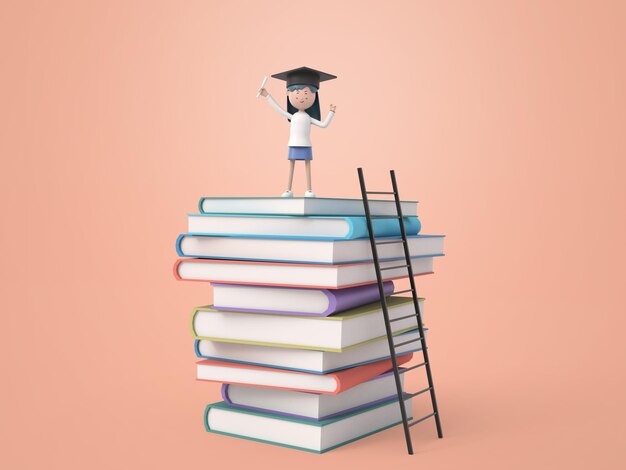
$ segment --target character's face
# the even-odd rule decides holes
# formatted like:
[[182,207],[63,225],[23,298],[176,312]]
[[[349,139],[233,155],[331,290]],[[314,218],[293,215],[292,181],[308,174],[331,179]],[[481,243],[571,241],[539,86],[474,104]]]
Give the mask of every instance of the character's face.
[[300,111],[303,111],[309,108],[315,103],[316,93],[313,93],[308,87],[304,87],[304,88],[292,91],[287,91],[290,103],[297,109]]

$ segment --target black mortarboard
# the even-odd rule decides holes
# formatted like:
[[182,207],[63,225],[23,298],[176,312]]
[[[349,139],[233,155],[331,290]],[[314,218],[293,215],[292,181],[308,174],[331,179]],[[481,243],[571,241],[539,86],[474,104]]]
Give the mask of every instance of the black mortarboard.
[[272,75],[272,77],[278,79],[286,81],[286,86],[288,87],[294,85],[311,85],[319,89],[320,82],[338,78],[335,76],[330,74],[306,67],[298,68]]

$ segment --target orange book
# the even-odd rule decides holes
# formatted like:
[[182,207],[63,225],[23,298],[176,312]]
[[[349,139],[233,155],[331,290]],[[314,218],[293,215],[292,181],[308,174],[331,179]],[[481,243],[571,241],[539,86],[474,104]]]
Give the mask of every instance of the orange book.
[[[329,394],[338,394],[388,371],[393,368],[391,358],[381,361],[370,363],[328,374],[317,374],[301,372],[215,360],[205,360],[197,362],[197,379],[201,380],[234,384],[284,389],[307,392]],[[412,353],[396,357],[397,364],[401,365],[411,360]]]

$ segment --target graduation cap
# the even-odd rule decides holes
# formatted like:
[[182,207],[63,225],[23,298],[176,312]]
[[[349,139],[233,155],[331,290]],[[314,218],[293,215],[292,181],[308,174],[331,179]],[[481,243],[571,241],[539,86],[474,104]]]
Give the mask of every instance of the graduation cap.
[[278,79],[286,81],[286,86],[288,87],[294,85],[311,85],[319,89],[320,82],[338,78],[335,76],[330,74],[306,67],[300,67],[298,68],[272,75],[272,77]]

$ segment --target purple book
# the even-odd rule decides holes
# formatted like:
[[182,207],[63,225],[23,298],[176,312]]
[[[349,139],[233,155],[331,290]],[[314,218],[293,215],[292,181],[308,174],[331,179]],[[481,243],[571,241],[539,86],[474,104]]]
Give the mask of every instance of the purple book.
[[[214,291],[214,304],[212,308],[216,310],[310,316],[328,316],[380,300],[378,283],[340,289],[316,289],[293,287],[282,287],[247,285],[213,283]],[[384,292],[385,296],[393,295],[394,287],[393,281],[384,282]]]
[[[221,390],[222,397],[225,403],[234,408],[265,412],[280,416],[296,418],[312,421],[319,421],[340,416],[384,402],[396,397],[395,380],[393,376],[393,371],[389,371],[337,395],[320,394],[287,390],[277,390],[244,385],[223,384]],[[348,394],[352,394],[353,402],[363,401],[362,394],[367,394],[372,398],[366,402],[344,408],[339,411],[315,417],[280,411],[273,409],[236,403],[232,401],[229,395],[229,389],[234,386],[258,394],[277,394],[279,401],[289,400],[289,396],[306,395],[319,397],[324,400],[337,400]],[[260,396],[256,399],[262,401],[264,397]],[[372,391],[372,386],[378,388]],[[405,370],[401,366],[400,371]],[[382,384],[380,380],[386,380]]]

